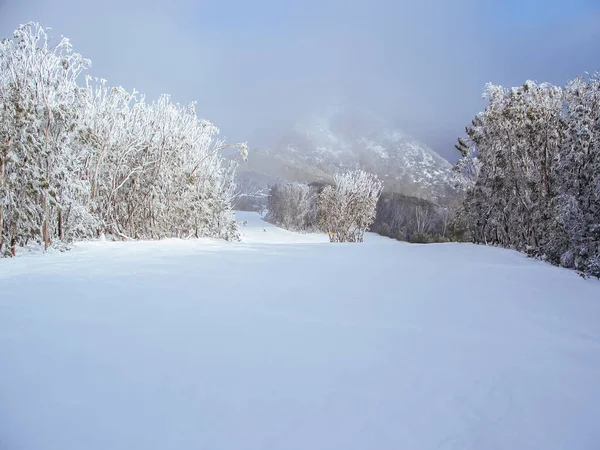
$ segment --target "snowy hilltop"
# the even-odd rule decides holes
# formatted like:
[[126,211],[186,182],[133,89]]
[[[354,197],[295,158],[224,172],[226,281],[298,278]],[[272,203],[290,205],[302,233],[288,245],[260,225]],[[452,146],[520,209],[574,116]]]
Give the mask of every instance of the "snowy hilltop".
[[387,191],[416,196],[441,203],[456,193],[455,186],[456,181],[450,163],[428,147],[374,114],[357,109],[332,107],[297,122],[292,129],[273,138],[269,146],[253,149],[249,162],[239,167],[243,186],[250,180],[256,180],[267,175],[277,179],[300,181],[329,181],[333,174],[346,170],[362,169],[375,174],[383,181]]

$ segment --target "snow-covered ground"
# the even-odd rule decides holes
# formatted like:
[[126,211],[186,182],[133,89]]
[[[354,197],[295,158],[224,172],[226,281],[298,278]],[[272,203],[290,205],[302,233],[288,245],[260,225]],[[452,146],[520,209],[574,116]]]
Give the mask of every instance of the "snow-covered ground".
[[238,220],[249,219],[242,244],[208,240],[79,244],[69,253],[0,260],[0,450],[266,449],[304,450],[393,449],[553,449],[600,449],[600,283],[506,250],[462,244],[411,245],[369,235],[363,245],[330,245],[324,235],[298,235],[264,224],[256,215],[238,213]]

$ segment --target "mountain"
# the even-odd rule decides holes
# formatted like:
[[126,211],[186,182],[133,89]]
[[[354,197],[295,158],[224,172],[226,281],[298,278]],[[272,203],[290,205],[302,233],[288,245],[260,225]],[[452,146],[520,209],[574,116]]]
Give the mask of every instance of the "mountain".
[[[386,190],[419,197],[442,203],[455,194],[454,179],[451,164],[431,149],[402,131],[395,128],[379,117],[364,111],[336,107],[298,122],[292,129],[275,137],[269,146],[253,149],[250,153],[248,162],[240,166],[240,176],[244,185],[253,185],[252,181],[261,179],[303,181],[330,181],[334,173],[360,168],[376,174],[383,180]],[[256,192],[256,182],[253,188]]]

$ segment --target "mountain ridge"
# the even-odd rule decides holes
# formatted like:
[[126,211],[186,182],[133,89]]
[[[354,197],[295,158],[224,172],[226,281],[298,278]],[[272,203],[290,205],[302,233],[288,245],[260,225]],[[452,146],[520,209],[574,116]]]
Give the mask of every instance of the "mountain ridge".
[[240,175],[247,180],[255,174],[263,178],[270,177],[273,181],[330,182],[335,173],[348,170],[361,169],[374,173],[383,181],[386,190],[427,199],[439,203],[444,203],[457,193],[456,182],[451,164],[429,147],[370,112],[336,107],[326,109],[323,113],[305,117],[288,130],[278,135],[269,145],[252,149],[248,162],[239,167]]

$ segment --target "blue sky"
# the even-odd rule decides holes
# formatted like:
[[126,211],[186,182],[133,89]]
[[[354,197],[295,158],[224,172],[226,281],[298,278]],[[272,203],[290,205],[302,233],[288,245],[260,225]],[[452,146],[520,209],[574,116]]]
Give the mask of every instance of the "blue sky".
[[576,18],[587,13],[596,12],[600,11],[600,6],[596,0],[574,0],[570,1],[560,0],[528,0],[524,1],[520,0],[505,0],[501,1],[487,0],[483,0],[483,4],[489,15],[489,17],[502,22],[506,21],[518,24],[525,24],[537,26],[542,25],[547,22],[569,18]]
[[249,140],[251,145],[265,145],[267,134],[275,134],[299,118],[340,102],[374,111],[426,143],[448,159],[456,158],[452,146],[476,113],[486,106],[480,96],[486,82],[512,86],[530,79],[561,84],[578,75],[600,70],[600,2],[596,0],[509,0],[499,1],[453,0],[360,0],[249,1],[235,0],[105,0],[100,3],[75,0],[0,0],[0,36],[9,36],[18,24],[31,19],[53,28],[53,33],[70,37],[76,50],[93,61],[91,72],[112,82],[147,93],[151,98],[167,91],[178,102],[198,101],[198,113],[216,123],[230,140]]

